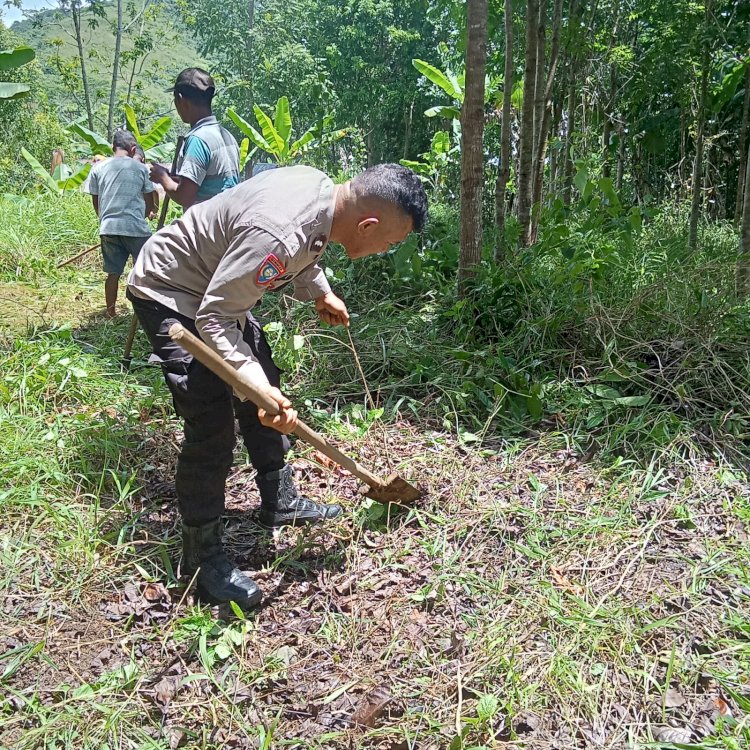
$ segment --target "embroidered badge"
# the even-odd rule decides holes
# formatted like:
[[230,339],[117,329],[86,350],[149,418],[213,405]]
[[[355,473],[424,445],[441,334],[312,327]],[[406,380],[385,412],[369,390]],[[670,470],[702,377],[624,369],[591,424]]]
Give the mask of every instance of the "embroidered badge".
[[260,285],[267,285],[281,275],[285,273],[286,269],[279,259],[273,254],[269,254],[263,261],[258,270],[256,277],[256,283]]
[[312,241],[311,247],[313,254],[318,254],[322,252],[329,238],[325,235],[319,235]]

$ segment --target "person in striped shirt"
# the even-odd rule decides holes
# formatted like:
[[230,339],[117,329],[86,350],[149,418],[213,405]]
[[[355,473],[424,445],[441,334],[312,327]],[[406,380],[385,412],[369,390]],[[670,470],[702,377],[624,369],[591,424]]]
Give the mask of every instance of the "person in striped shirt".
[[187,68],[180,73],[172,90],[176,109],[182,120],[191,126],[179,157],[177,171],[174,176],[161,164],[152,164],[150,176],[152,181],[162,186],[167,196],[186,209],[195,204],[207,200],[239,183],[239,147],[234,137],[219,124],[212,111],[212,100],[215,93],[215,84],[208,72],[199,68]]

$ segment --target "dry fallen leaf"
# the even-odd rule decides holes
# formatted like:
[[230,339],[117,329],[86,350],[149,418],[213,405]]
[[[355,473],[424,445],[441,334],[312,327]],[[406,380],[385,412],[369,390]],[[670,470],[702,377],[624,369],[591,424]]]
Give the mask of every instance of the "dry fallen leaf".
[[581,597],[583,595],[583,591],[581,587],[573,583],[561,570],[551,566],[550,571],[554,580],[556,585],[560,588]]
[[174,697],[177,691],[179,683],[179,678],[175,677],[164,677],[154,686],[154,698],[156,702],[166,709]]
[[684,704],[686,700],[684,696],[680,692],[673,688],[669,688],[664,695],[664,707],[671,708],[678,707]]
[[731,710],[729,706],[721,697],[716,697],[713,702],[720,716],[725,717],[731,717]]
[[364,694],[358,703],[352,718],[352,723],[365,727],[371,728],[375,726],[377,720],[382,714],[387,705],[392,699],[390,692],[385,685],[381,685]]
[[154,602],[169,598],[168,592],[165,586],[160,583],[147,583],[143,591],[143,597],[150,602]]

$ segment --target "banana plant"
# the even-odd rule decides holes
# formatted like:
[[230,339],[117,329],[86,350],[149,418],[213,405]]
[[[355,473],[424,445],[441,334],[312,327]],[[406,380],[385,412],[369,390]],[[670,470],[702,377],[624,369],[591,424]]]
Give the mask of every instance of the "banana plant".
[[32,169],[46,191],[50,193],[61,195],[65,192],[77,190],[83,183],[91,170],[91,163],[86,163],[74,173],[66,164],[59,165],[51,176],[35,157],[23,147],[21,153]]
[[444,186],[445,178],[445,171],[452,159],[460,150],[458,146],[453,144],[449,131],[438,131],[434,134],[431,144],[430,151],[420,154],[422,161],[415,161],[403,159],[399,163],[410,168],[427,184],[435,191],[439,191]]
[[[172,119],[165,115],[156,121],[149,130],[142,132],[137,125],[137,115],[131,106],[126,104],[124,108],[127,127],[133,134],[139,145],[143,148],[147,160],[154,161],[163,161],[168,158],[174,146],[167,144],[160,143],[171,127]],[[111,143],[106,137],[85,127],[80,122],[76,121],[68,125],[66,129],[86,143],[91,155],[101,154],[109,157],[112,153]]]
[[[429,108],[423,113],[428,117],[438,117],[448,119],[459,120],[465,96],[465,78],[464,74],[457,76],[449,70],[443,71],[423,60],[415,58],[412,63],[416,70],[448,95],[454,102],[450,105],[437,105]],[[487,77],[485,83],[485,103],[492,102],[502,88],[502,78],[491,78]],[[521,107],[518,98],[522,90],[518,85],[513,92],[514,106]]]
[[232,121],[245,136],[240,146],[241,170],[257,150],[265,152],[279,165],[289,165],[312,148],[330,140],[337,140],[345,136],[347,131],[343,129],[324,132],[330,124],[331,116],[324,118],[311,127],[299,138],[292,142],[292,122],[288,98],[282,95],[277,102],[273,119],[256,104],[253,108],[254,114],[260,128],[260,132],[242,117],[232,108],[227,109],[227,114]]
[[127,127],[134,135],[139,145],[143,148],[146,159],[150,161],[164,161],[170,157],[174,149],[172,144],[160,143],[172,127],[172,117],[162,116],[146,132],[141,132],[137,123],[137,116],[134,110],[129,104],[125,104],[124,109]]
[[[35,53],[33,49],[27,46],[20,46],[13,49],[0,51],[0,71],[9,71],[20,67],[32,61],[35,57]],[[17,99],[26,96],[30,93],[30,86],[22,83],[8,82],[0,82],[0,100],[8,100]]]

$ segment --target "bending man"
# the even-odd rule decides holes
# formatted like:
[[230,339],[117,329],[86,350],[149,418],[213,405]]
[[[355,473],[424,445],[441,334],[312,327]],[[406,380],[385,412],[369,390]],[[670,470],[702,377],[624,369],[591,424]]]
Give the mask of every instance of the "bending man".
[[[392,163],[373,167],[340,186],[318,170],[302,166],[270,170],[189,210],[183,217],[160,231],[146,243],[129,278],[128,296],[161,364],[178,414],[185,420],[184,441],[177,465],[176,488],[183,525],[183,570],[191,575],[197,570],[198,593],[205,600],[216,603],[233,600],[245,608],[260,603],[261,589],[228,560],[221,539],[225,483],[233,458],[235,415],[254,468],[261,499],[260,523],[269,528],[335,519],[343,512],[340,505],[321,505],[301,496],[294,485],[292,469],[284,459],[290,445],[286,435],[296,427],[297,413],[279,389],[280,378],[260,323],[249,312],[266,291],[278,289],[291,282],[297,299],[313,301],[321,319],[327,323],[349,325],[347,306],[331,290],[319,262],[329,240],[341,244],[352,260],[385,251],[425,225],[427,199],[419,178],[409,169]],[[233,398],[229,387],[169,338],[168,329],[176,321],[198,335],[243,376],[279,404],[282,414],[272,417],[250,403]]]

